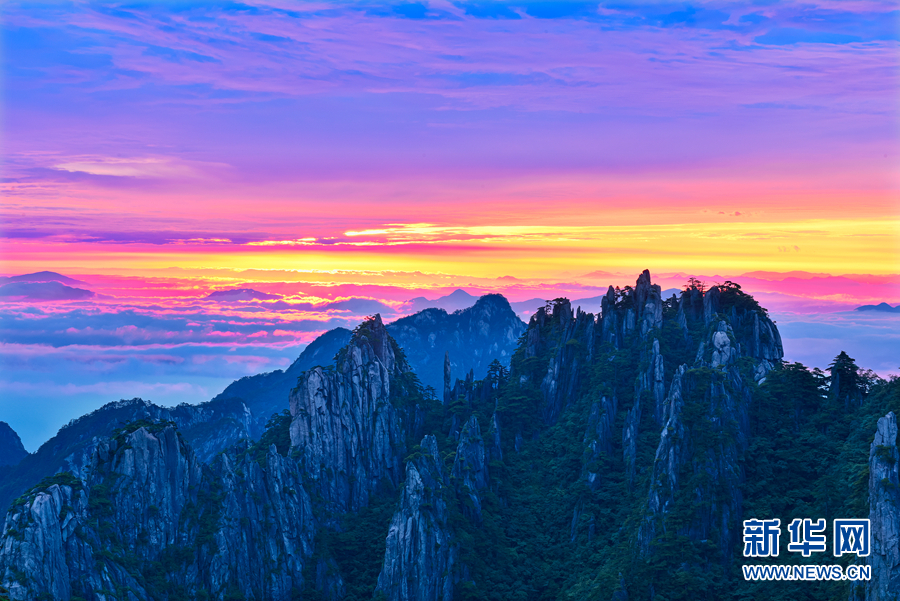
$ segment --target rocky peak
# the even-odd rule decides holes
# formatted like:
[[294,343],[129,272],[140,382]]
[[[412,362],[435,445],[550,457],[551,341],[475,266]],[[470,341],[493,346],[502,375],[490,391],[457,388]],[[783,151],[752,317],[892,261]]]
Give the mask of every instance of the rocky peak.
[[[393,485],[398,485],[402,476],[401,463],[408,428],[392,397],[401,385],[397,379],[405,362],[399,349],[382,324],[378,315],[358,327],[349,345],[339,352],[333,368],[316,367],[302,374],[290,397],[291,424],[290,429],[291,446],[299,453],[302,468],[333,512],[354,511],[366,506],[370,495],[386,479]],[[415,416],[407,416],[407,422],[412,422]]]
[[639,328],[642,339],[646,338],[651,330],[660,328],[662,324],[662,306],[661,289],[659,285],[652,284],[649,270],[644,270],[637,280],[633,295],[637,321],[640,325]]
[[602,322],[601,329],[601,342],[608,343],[618,348],[619,344],[618,339],[619,325],[616,310],[616,293],[613,286],[609,286],[607,293],[601,300],[601,317]]
[[[98,441],[84,481],[64,472],[56,475],[21,497],[7,514],[0,543],[0,582],[15,600],[86,598],[91,600],[168,598],[172,591],[182,591],[184,598],[207,598],[220,600],[227,597],[285,599],[305,585],[306,566],[313,564],[315,531],[311,503],[302,486],[302,476],[294,464],[278,454],[273,447],[258,460],[250,457],[245,446],[219,455],[210,468],[200,462],[171,423],[127,424],[113,436]],[[341,587],[339,578],[317,579],[316,587],[338,598]]]
[[405,483],[398,507],[392,519],[387,537],[383,566],[377,581],[376,593],[380,592],[390,601],[452,601],[458,552],[449,524],[449,513],[444,497],[447,485],[435,437],[428,434],[421,442],[420,451],[407,463]]
[[409,368],[402,356],[398,364],[397,345],[388,333],[379,314],[375,316],[362,322],[353,333],[351,340],[347,348],[351,349],[350,356],[354,356],[354,350],[360,354],[357,360],[361,364],[371,362],[374,358],[378,359],[388,372],[393,372],[397,369],[408,372]]
[[251,413],[240,399],[233,398],[221,399],[197,405],[182,404],[175,407],[163,407],[139,398],[112,402],[63,426],[55,436],[41,446],[36,452],[26,456],[0,480],[0,507],[4,507],[26,489],[58,471],[68,471],[80,478],[90,466],[98,441],[113,434],[121,425],[141,420],[174,422],[183,437],[190,442],[194,452],[201,461],[208,462],[220,452],[243,439],[251,437]]
[[573,313],[569,299],[557,299],[545,306],[538,309],[531,317],[528,325],[525,352],[527,357],[533,357],[539,355],[555,345],[557,339],[565,338],[566,331],[572,327]]
[[712,322],[716,315],[721,311],[720,294],[718,286],[711,286],[706,292],[703,297],[703,311],[704,321],[708,323]]
[[872,551],[866,562],[872,567],[872,578],[866,585],[865,597],[866,601],[884,601],[896,599],[900,586],[900,471],[900,456],[897,445],[898,426],[895,414],[891,412],[878,420],[876,432],[869,452],[869,498]]
[[[458,493],[467,496],[472,508],[472,517],[479,523],[481,519],[481,501],[478,491],[488,487],[489,477],[484,443],[476,416],[472,415],[463,427],[460,433],[455,460],[451,472],[451,477],[456,480]],[[464,503],[464,512],[468,507],[469,503]]]
[[638,276],[634,290],[635,305],[638,309],[639,314],[649,295],[652,286],[650,271],[646,269]]

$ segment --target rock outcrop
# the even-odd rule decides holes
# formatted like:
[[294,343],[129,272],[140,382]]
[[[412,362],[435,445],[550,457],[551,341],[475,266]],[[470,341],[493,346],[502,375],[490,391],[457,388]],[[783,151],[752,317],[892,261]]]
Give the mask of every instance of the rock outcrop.
[[455,572],[458,554],[457,546],[449,527],[449,512],[445,499],[449,488],[435,438],[430,435],[421,440],[421,453],[407,464],[405,483],[398,508],[392,519],[387,538],[383,566],[378,578],[376,593],[381,593],[390,601],[449,601],[453,599]]
[[173,408],[162,407],[142,399],[136,398],[113,402],[70,422],[34,453],[27,456],[0,479],[0,507],[8,507],[8,503],[45,477],[60,471],[67,471],[81,477],[90,464],[100,440],[111,435],[121,425],[141,420],[171,422],[177,425],[182,436],[190,442],[196,456],[205,463],[223,450],[251,436],[250,414],[246,406],[238,399],[191,405],[183,404]]
[[489,486],[489,474],[484,443],[476,416],[472,415],[463,427],[461,431],[455,459],[451,472],[451,478],[455,481],[458,493],[463,499],[463,513],[476,522],[480,522],[482,518],[482,504],[479,492]]
[[[548,306],[539,308],[530,319],[524,347],[525,358],[536,358],[547,357],[549,361],[545,372],[541,374],[540,387],[543,398],[542,417],[545,424],[552,424],[573,397],[581,381],[582,371],[593,353],[595,344],[595,317],[578,309],[574,314],[568,299],[557,299]],[[525,383],[531,375],[519,375],[520,383]]]
[[898,429],[896,417],[892,411],[878,420],[876,432],[869,452],[869,499],[872,549],[866,563],[872,568],[871,580],[866,583],[865,596],[866,601],[896,601],[900,596],[900,472],[900,455],[897,444]]
[[588,422],[588,426],[584,438],[586,448],[584,461],[586,477],[590,487],[596,487],[599,483],[601,476],[598,461],[603,454],[608,455],[613,454],[613,432],[618,405],[616,395],[603,395],[599,400],[592,402]]
[[[313,564],[315,524],[299,470],[271,448],[259,461],[240,449],[221,455],[211,468],[200,462],[172,424],[158,423],[124,431],[98,442],[92,459],[80,479],[68,473],[57,474],[16,501],[5,519],[0,550],[0,583],[8,589],[12,600],[32,600],[41,598],[68,599],[74,596],[92,600],[147,599],[177,592],[190,597],[220,599],[236,595],[246,599],[290,599],[292,591],[304,589],[304,567]],[[332,576],[331,582],[317,582],[318,589],[340,592],[341,582]]]
[[398,486],[403,476],[402,461],[411,416],[395,405],[402,390],[402,375],[410,370],[402,352],[386,331],[379,315],[357,328],[350,343],[339,355],[333,368],[316,367],[304,373],[290,397],[291,422],[290,429],[291,444],[298,454],[301,468],[315,490],[325,501],[332,512],[354,511],[368,505],[370,495],[386,480],[393,486]]
[[[652,539],[668,529],[667,515],[674,509],[677,490],[686,487],[692,489],[691,521],[678,532],[694,541],[713,540],[726,559],[736,540],[742,507],[743,459],[749,440],[749,408],[752,395],[746,377],[761,382],[783,355],[781,340],[774,325],[757,305],[736,287],[713,286],[703,294],[693,287],[682,294],[676,317],[681,329],[692,322],[702,334],[693,365],[681,365],[675,372],[659,417],[663,425],[653,467],[645,520],[640,529],[638,545],[644,554],[649,554]],[[737,360],[743,357],[750,359],[749,365],[742,368]],[[654,378],[646,378],[649,385],[663,369],[653,369]],[[652,382],[657,392],[661,383]]]
[[[761,308],[730,281],[705,291],[695,286],[664,302],[646,270],[632,287],[607,290],[599,316],[573,309],[568,300],[556,299],[535,313],[521,338],[498,298],[484,297],[473,308],[452,314],[426,311],[397,326],[385,326],[378,315],[360,325],[333,359],[305,369],[289,396],[290,414],[276,417],[260,442],[252,443],[259,416],[239,397],[222,397],[205,406],[165,409],[138,399],[112,404],[66,427],[46,446],[0,474],[0,494],[10,473],[24,494],[14,502],[0,532],[0,586],[16,601],[76,597],[93,601],[163,599],[266,599],[380,597],[393,601],[444,601],[473,592],[557,596],[566,588],[538,557],[547,549],[555,562],[601,557],[601,549],[633,550],[633,574],[582,578],[569,594],[621,598],[655,595],[653,583],[636,582],[660,565],[660,537],[684,537],[693,544],[682,568],[687,579],[727,564],[739,533],[751,400],[783,355],[777,329]],[[870,599],[883,600],[900,585],[897,424],[891,413],[880,421],[869,457],[873,580],[864,591]],[[424,390],[393,332],[421,344],[439,379],[434,392]],[[454,348],[497,338],[498,342],[471,353],[473,362],[489,359],[482,374],[454,359]],[[56,474],[34,487],[22,486],[27,470]],[[234,385],[246,396],[271,378]],[[642,498],[640,519],[631,518],[634,498]],[[452,317],[461,333],[442,331]],[[530,569],[541,564],[542,575],[533,578]]]

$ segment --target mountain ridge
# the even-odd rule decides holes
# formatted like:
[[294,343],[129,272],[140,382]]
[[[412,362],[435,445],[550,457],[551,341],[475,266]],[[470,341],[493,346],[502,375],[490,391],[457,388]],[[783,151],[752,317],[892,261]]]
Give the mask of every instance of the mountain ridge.
[[839,516],[871,516],[878,580],[857,590],[862,598],[881,601],[900,577],[900,555],[893,553],[892,524],[900,523],[896,488],[882,484],[897,481],[895,409],[900,408],[900,380],[874,380],[842,352],[825,374],[784,362],[780,334],[762,306],[731,282],[704,290],[689,286],[678,298],[665,298],[646,270],[631,287],[606,290],[598,316],[574,308],[567,299],[556,299],[534,312],[507,365],[492,359],[482,379],[469,372],[452,379],[445,354],[442,395],[419,380],[404,349],[377,315],[359,325],[331,362],[303,371],[286,412],[271,418],[257,442],[240,441],[204,464],[175,424],[157,417],[116,427],[110,435],[92,439],[84,459],[14,501],[0,539],[0,584],[17,600],[72,594],[98,601],[120,589],[139,599],[215,598],[359,600],[380,595],[390,601],[517,598],[530,599],[786,599],[848,598],[853,589],[848,582],[752,583],[741,578],[741,519],[819,514],[829,507]]

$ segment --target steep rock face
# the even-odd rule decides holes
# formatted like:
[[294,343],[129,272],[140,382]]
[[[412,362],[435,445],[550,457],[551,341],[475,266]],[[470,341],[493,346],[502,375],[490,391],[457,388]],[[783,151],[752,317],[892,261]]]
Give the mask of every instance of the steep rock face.
[[[301,473],[271,448],[260,464],[243,453],[221,455],[211,471],[201,463],[171,425],[155,424],[99,441],[81,480],[64,473],[17,501],[7,515],[0,540],[0,582],[15,600],[31,600],[46,596],[62,600],[74,595],[90,600],[145,599],[181,591],[184,595],[218,599],[237,594],[246,599],[289,599],[294,589],[304,588],[303,571],[312,553],[315,528],[310,501],[301,485]],[[340,592],[339,579],[317,583],[321,590]]]
[[0,466],[8,466],[17,464],[28,455],[18,435],[6,422],[0,421]]
[[900,456],[897,445],[898,428],[895,414],[891,412],[878,420],[877,429],[870,449],[869,462],[869,498],[872,544],[871,554],[867,559],[868,565],[872,566],[872,578],[866,585],[865,597],[867,601],[895,601],[900,595],[900,472]]
[[449,351],[445,352],[443,375],[443,402],[445,405],[449,403],[451,391],[451,365],[449,357]]
[[[295,462],[278,454],[273,444],[261,460],[254,460],[241,453],[223,453],[210,467],[210,496],[219,501],[219,521],[210,546],[210,556],[201,558],[204,578],[214,591],[237,590],[245,599],[291,599],[294,591],[309,587],[321,591],[326,598],[339,598],[342,590],[341,578],[335,574],[329,575],[323,560],[313,560],[316,523],[310,498],[303,486],[303,476]],[[304,567],[312,565],[313,582],[304,581]]]
[[601,342],[611,344],[614,348],[619,348],[619,325],[615,309],[616,303],[616,293],[613,287],[609,286],[608,291],[601,301],[601,323],[600,332]]
[[682,416],[684,401],[682,388],[687,366],[682,365],[676,371],[666,400],[665,413],[665,425],[661,433],[659,445],[656,452],[654,464],[654,477],[651,483],[648,506],[650,518],[642,525],[639,535],[639,546],[643,554],[649,554],[651,541],[661,526],[657,518],[670,512],[680,481],[681,467],[690,455],[690,439],[686,434]]
[[525,358],[549,356],[549,362],[540,382],[540,387],[543,398],[542,418],[547,425],[553,423],[572,398],[580,383],[582,371],[592,355],[595,345],[595,317],[578,309],[574,315],[570,303],[567,299],[558,299],[549,307],[539,308],[531,318],[526,335]]
[[152,433],[143,427],[119,439],[103,439],[97,445],[90,465],[86,467],[84,482],[69,476],[43,490],[35,491],[13,507],[6,518],[0,555],[0,570],[13,599],[32,599],[42,594],[66,600],[71,594],[94,599],[114,598],[114,591],[133,590],[132,598],[145,598],[148,593],[139,576],[128,571],[116,555],[123,548],[133,549],[135,554],[149,561],[158,560],[165,548],[186,543],[185,534],[179,527],[179,517],[201,481],[200,465],[171,426]]
[[651,278],[649,270],[644,270],[637,280],[634,290],[633,296],[636,318],[641,339],[646,339],[650,332],[661,327],[663,322],[662,309],[661,289],[659,285],[651,284]]
[[[649,271],[643,271],[633,287],[609,288],[602,300],[600,317],[573,315],[568,301],[558,299],[532,316],[511,380],[523,389],[521,398],[528,398],[539,374],[542,422],[549,425],[587,389],[581,385],[588,382],[594,396],[587,405],[582,474],[593,489],[602,484],[602,455],[614,453],[620,435],[627,487],[634,489],[639,469],[650,476],[645,518],[639,534],[639,547],[649,554],[653,538],[668,532],[671,512],[678,511],[678,521],[689,523],[678,532],[696,541],[712,540],[725,560],[733,548],[742,505],[743,463],[749,432],[748,412],[753,382],[761,383],[784,355],[779,334],[763,308],[731,281],[704,291],[697,281],[678,298],[662,301],[660,287],[652,283]],[[636,464],[650,449],[638,448],[649,438],[647,428],[658,434],[654,463]],[[674,375],[666,370],[668,357],[678,357]],[[514,448],[521,447],[521,432],[513,432]],[[546,360],[546,371],[540,365],[532,359]],[[684,496],[684,487],[691,489],[691,495]]]
[[584,440],[586,448],[584,462],[587,481],[591,487],[599,486],[600,474],[596,463],[601,454],[611,455],[613,451],[613,430],[615,422],[615,417],[618,410],[618,402],[615,395],[602,395],[599,401],[592,402],[588,421],[588,425]]
[[484,443],[476,416],[472,415],[461,430],[457,452],[451,472],[451,476],[456,482],[458,493],[468,499],[463,504],[464,513],[479,523],[482,518],[482,505],[479,491],[488,487],[489,481],[489,476]]
[[[623,431],[623,456],[629,488],[633,485],[635,474],[635,465],[639,425],[644,411],[643,405],[649,400],[650,404],[649,410],[658,424],[664,424],[663,417],[665,402],[665,377],[664,361],[658,340],[654,338],[648,354],[646,347],[641,350],[642,364],[646,364],[646,368],[638,374],[634,389],[634,403],[626,415]],[[646,303],[651,309],[648,313],[652,318],[648,321],[642,320],[641,324],[655,323],[655,310],[653,306],[654,298],[658,298],[659,294],[655,292]],[[642,330],[641,338],[646,338],[648,333],[655,330],[647,329],[646,333]],[[650,399],[644,400],[645,391]],[[658,324],[651,327],[658,328]]]
[[429,435],[421,442],[422,454],[407,464],[405,485],[398,508],[392,519],[386,543],[383,567],[378,577],[376,592],[382,593],[390,601],[449,601],[453,598],[455,565],[457,561],[458,551],[448,524],[449,514],[444,497],[447,484],[435,438]]
[[492,361],[497,360],[507,366],[526,325],[518,317],[504,297],[498,294],[484,295],[471,307],[451,313],[438,309],[426,309],[416,314],[399,319],[387,325],[387,331],[403,349],[411,366],[424,385],[433,387],[439,393],[450,379],[446,363],[458,377],[471,371],[479,379],[485,376]]
[[655,419],[658,424],[664,424],[665,399],[666,395],[665,384],[665,374],[664,359],[660,351],[660,346],[658,340],[654,338],[648,364],[647,370],[641,374],[639,385],[642,391],[647,389],[653,402]]
[[[651,489],[648,493],[647,518],[640,534],[639,546],[649,552],[651,540],[666,531],[669,512],[673,511],[679,486],[691,485],[697,509],[682,533],[697,541],[713,539],[726,556],[735,539],[735,525],[740,518],[743,455],[747,447],[749,425],[750,379],[761,383],[784,355],[779,334],[763,309],[731,282],[704,291],[696,286],[685,290],[680,297],[663,302],[659,286],[652,284],[649,271],[642,272],[633,288],[609,289],[601,304],[601,315],[587,327],[562,298],[553,303],[552,311],[542,310],[533,316],[526,334],[525,357],[550,356],[541,386],[544,423],[552,423],[576,395],[590,363],[578,347],[589,348],[588,358],[600,347],[612,362],[617,355],[639,357],[639,366],[635,379],[622,380],[616,369],[607,369],[599,383],[600,398],[591,402],[584,441],[583,472],[590,486],[595,487],[602,481],[598,459],[614,450],[616,414],[623,409],[615,391],[634,386],[631,404],[626,399],[621,423],[622,450],[627,484],[631,489],[636,481],[638,446],[648,419],[661,431],[655,461],[651,468]],[[694,360],[679,367],[667,382],[663,343],[669,353]],[[527,375],[514,374],[522,384],[527,384]]]
[[0,480],[0,507],[8,507],[9,502],[45,477],[60,471],[70,471],[80,478],[92,460],[98,442],[123,424],[141,420],[174,422],[183,436],[198,450],[194,452],[201,461],[208,461],[219,452],[252,435],[249,413],[245,405],[237,399],[193,405],[183,404],[173,408],[165,408],[141,399],[136,398],[110,403],[69,423],[34,453],[25,457]]
[[30,498],[25,505],[12,510],[6,517],[0,549],[0,582],[9,591],[11,599],[33,599],[38,595],[58,599],[69,599],[72,593],[71,582],[78,574],[78,564],[71,571],[67,559],[67,550],[71,548],[73,557],[84,557],[93,564],[90,547],[73,538],[76,524],[75,509],[83,516],[87,505],[86,498],[80,486],[54,484]]
[[405,447],[406,430],[400,410],[392,403],[392,386],[396,394],[400,376],[410,369],[385,329],[379,315],[359,328],[351,342],[341,353],[334,368],[325,369],[318,367],[305,372],[290,397],[291,420],[290,431],[291,445],[299,452],[301,468],[332,510],[337,512],[357,510],[367,505],[370,494],[386,479],[394,486],[398,485],[402,476],[401,462]]
[[500,419],[496,412],[492,415],[489,433],[490,444],[487,450],[488,456],[488,461],[503,461],[502,440],[502,433]]
[[[653,468],[645,521],[639,535],[639,546],[645,554],[649,552],[651,539],[667,530],[667,516],[675,507],[677,490],[686,486],[692,490],[691,522],[679,532],[693,540],[713,540],[726,558],[735,541],[741,513],[743,472],[742,459],[747,446],[749,428],[748,411],[751,396],[737,363],[746,344],[737,337],[729,321],[746,320],[746,316],[731,312],[732,320],[721,319],[721,298],[717,288],[712,288],[704,299],[705,338],[699,346],[693,368],[683,365],[677,369],[666,398],[663,426]],[[758,357],[750,357],[755,360],[754,373],[769,373],[766,364]]]

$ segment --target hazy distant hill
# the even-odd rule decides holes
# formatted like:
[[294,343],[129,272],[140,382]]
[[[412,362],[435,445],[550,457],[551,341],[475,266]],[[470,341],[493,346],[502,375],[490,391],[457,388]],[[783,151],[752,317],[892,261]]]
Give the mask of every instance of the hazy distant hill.
[[0,285],[0,298],[12,299],[19,298],[26,300],[42,301],[63,300],[83,300],[96,296],[92,291],[68,286],[57,281],[37,282],[17,281]]
[[43,271],[34,273],[7,277],[0,277],[0,284],[14,282],[58,282],[75,286],[87,284],[84,282],[55,272],[47,271]]
[[247,288],[242,289],[222,290],[212,292],[206,296],[204,300],[229,301],[269,300],[277,300],[284,297],[278,294],[271,294],[262,292]]
[[503,365],[508,365],[519,338],[525,329],[525,323],[518,318],[507,300],[500,294],[491,294],[480,297],[471,307],[453,312],[437,308],[426,309],[416,314],[398,320],[385,326],[388,332],[404,350],[411,365],[423,384],[434,388],[441,398],[444,385],[444,358],[448,352],[452,377],[464,378],[469,371],[474,371],[475,378],[484,378],[492,361],[499,360]]
[[893,307],[885,302],[883,302],[877,305],[864,305],[856,308],[856,311],[867,312],[865,311],[877,312],[900,313],[900,305]]
[[458,289],[450,294],[433,300],[429,300],[424,297],[416,297],[407,302],[406,312],[416,312],[431,308],[437,308],[445,310],[449,313],[470,307],[478,300],[478,297],[472,295],[461,289]]

